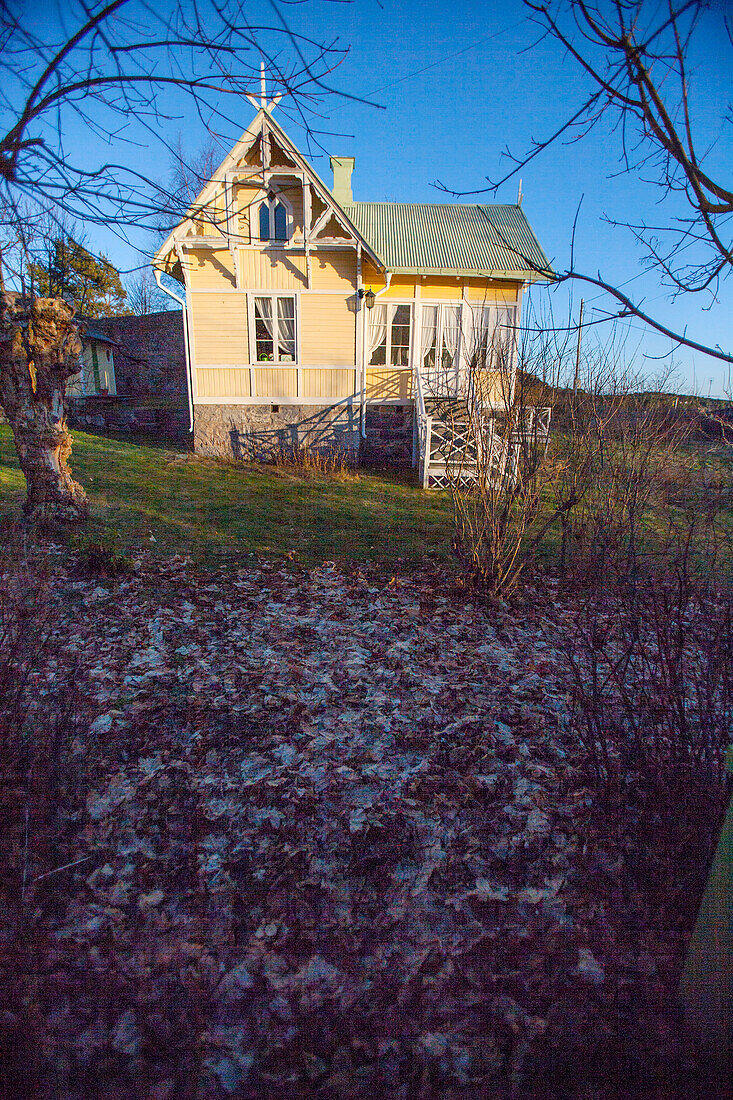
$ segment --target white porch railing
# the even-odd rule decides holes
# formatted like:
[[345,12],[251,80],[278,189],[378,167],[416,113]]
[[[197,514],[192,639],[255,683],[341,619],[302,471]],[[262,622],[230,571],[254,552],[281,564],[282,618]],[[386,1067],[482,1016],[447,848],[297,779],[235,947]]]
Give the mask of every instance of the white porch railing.
[[[530,407],[518,411],[504,436],[497,430],[499,414],[484,411],[475,391],[470,370],[461,377],[462,386],[453,376],[443,392],[435,392],[440,382],[439,375],[425,375],[418,369],[414,370],[414,391],[416,398],[416,461],[422,488],[448,488],[452,480],[465,483],[479,480],[498,488],[516,478],[521,448],[530,445],[548,447],[551,409]],[[428,400],[447,403],[449,415],[437,416],[428,411]],[[433,392],[426,392],[427,382]]]

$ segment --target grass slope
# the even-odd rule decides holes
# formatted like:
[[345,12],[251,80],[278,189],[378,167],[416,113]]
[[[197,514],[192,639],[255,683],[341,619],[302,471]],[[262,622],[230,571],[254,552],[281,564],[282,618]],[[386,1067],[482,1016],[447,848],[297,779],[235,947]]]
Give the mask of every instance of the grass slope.
[[[278,555],[294,550],[300,560],[308,564],[326,559],[394,562],[397,558],[416,558],[430,550],[448,557],[451,528],[450,503],[446,493],[426,494],[409,482],[409,475],[363,472],[343,478],[242,464],[234,465],[151,446],[75,432],[71,463],[73,474],[88,492],[93,510],[90,524],[69,534],[71,542],[110,541],[123,553],[142,547],[192,555],[196,561],[209,562],[244,551]],[[0,523],[6,525],[18,517],[26,493],[9,426],[0,424]]]

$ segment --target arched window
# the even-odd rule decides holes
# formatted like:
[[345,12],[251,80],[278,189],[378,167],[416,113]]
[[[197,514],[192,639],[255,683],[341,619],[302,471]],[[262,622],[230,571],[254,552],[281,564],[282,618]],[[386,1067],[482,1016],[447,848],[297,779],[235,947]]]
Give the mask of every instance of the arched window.
[[259,208],[259,234],[261,240],[269,240],[271,235],[270,232],[270,207],[268,202],[263,202]]
[[261,241],[287,241],[289,237],[289,222],[292,217],[292,209],[287,200],[279,196],[271,195],[260,204],[258,212],[259,224],[259,237]]
[[283,202],[277,202],[274,209],[274,239],[281,241],[287,240],[287,212]]

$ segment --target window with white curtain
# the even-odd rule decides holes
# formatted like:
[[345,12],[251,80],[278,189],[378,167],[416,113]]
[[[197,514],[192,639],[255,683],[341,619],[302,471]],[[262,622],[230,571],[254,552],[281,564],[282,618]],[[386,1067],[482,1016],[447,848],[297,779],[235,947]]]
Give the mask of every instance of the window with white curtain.
[[514,338],[515,306],[473,304],[464,302],[460,304],[422,304],[419,358],[420,367],[426,374],[443,373],[458,370],[458,361],[482,363],[489,367],[496,358],[499,347],[510,348]]
[[250,295],[250,353],[252,362],[292,363],[296,362],[296,296],[280,294]]
[[467,308],[464,326],[468,361],[480,366],[497,369],[508,366],[515,335],[515,306],[497,305],[488,306],[484,305],[472,305]]
[[428,305],[424,304],[421,311],[421,331],[420,366],[423,371],[430,373],[438,371],[448,371],[456,368],[461,340],[461,306],[453,304]]
[[376,304],[369,313],[368,340],[369,365],[388,365],[398,368],[408,368],[410,364],[410,353],[412,333],[412,307],[408,304]]

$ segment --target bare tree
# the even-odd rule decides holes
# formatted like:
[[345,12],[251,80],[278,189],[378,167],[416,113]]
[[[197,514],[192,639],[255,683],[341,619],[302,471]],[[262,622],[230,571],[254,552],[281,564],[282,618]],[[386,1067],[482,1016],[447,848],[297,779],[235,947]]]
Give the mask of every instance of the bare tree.
[[167,310],[170,305],[170,300],[160,289],[156,283],[150,268],[143,268],[129,275],[125,281],[126,299],[126,305],[134,315],[142,316]]
[[[562,478],[558,473],[559,461],[550,451],[550,417],[559,366],[557,356],[564,352],[551,331],[525,332],[515,349],[515,335],[496,326],[492,334],[479,327],[468,342],[465,371],[464,400],[452,404],[444,415],[447,425],[443,445],[454,516],[453,550],[472,586],[494,593],[506,593],[514,587],[549,529],[578,504],[588,485],[587,478]],[[547,506],[554,489],[555,500]],[[580,450],[573,449],[573,461]]]
[[212,134],[195,153],[185,147],[182,135],[179,134],[172,148],[172,167],[170,175],[170,191],[178,197],[180,201],[188,206],[193,204],[207,182],[212,178],[226,151]]
[[[523,0],[545,36],[559,43],[587,78],[588,96],[548,137],[535,141],[523,155],[508,154],[513,167],[499,179],[488,179],[488,186],[472,194],[494,192],[545,150],[557,143],[580,140],[605,120],[612,124],[620,145],[621,169],[653,184],[660,217],[653,222],[608,220],[629,230],[651,269],[658,272],[673,297],[694,295],[703,298],[709,307],[716,301],[720,285],[733,271],[733,188],[729,164],[716,163],[716,147],[705,142],[700,133],[700,110],[710,113],[710,104],[694,101],[691,57],[703,26],[732,44],[731,23],[724,19],[724,4],[717,10],[703,0],[614,0]],[[662,322],[619,286],[578,268],[572,248],[569,265],[565,270],[545,273],[556,281],[577,280],[600,288],[618,302],[617,317],[633,314],[660,333],[683,345],[724,361],[733,362],[732,350],[691,339],[683,326],[677,329]],[[733,129],[730,103],[720,104],[719,139],[724,141]]]
[[[327,77],[346,52],[293,30],[276,0],[269,23],[253,23],[246,0],[164,0],[156,6],[137,0],[67,0],[35,20],[22,0],[0,0],[0,246],[5,254],[0,311],[0,395],[20,454],[33,510],[40,504],[66,518],[86,513],[72,484],[61,478],[52,491],[40,471],[57,467],[71,449],[65,414],[65,384],[79,337],[69,307],[49,299],[35,300],[29,288],[14,278],[13,250],[23,253],[37,226],[72,219],[125,232],[131,225],[159,231],[184,213],[189,203],[185,189],[161,190],[135,167],[136,148],[143,140],[172,151],[164,136],[172,113],[201,120],[210,131],[241,131],[239,114],[243,97],[260,91],[260,61],[267,65],[271,93],[285,96],[284,109],[305,120],[308,107],[331,89]],[[93,142],[74,142],[63,136],[80,124],[93,138],[102,137],[107,149],[95,159]],[[34,354],[56,364],[45,372],[41,390],[34,384]],[[56,320],[43,329],[43,342],[35,333],[52,313]],[[60,342],[55,350],[47,343],[56,333]]]

